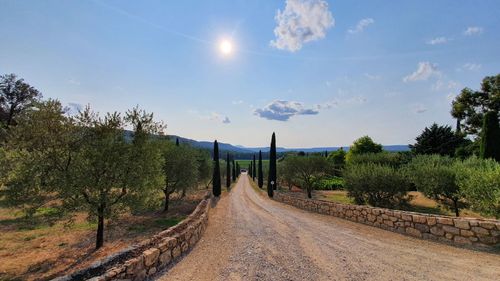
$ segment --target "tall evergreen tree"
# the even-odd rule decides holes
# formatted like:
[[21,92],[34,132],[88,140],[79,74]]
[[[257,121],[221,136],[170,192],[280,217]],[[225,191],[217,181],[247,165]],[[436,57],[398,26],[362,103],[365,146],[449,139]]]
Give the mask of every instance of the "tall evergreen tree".
[[481,139],[480,154],[481,158],[490,158],[500,161],[500,129],[499,125],[498,114],[493,111],[489,111],[484,115],[483,124],[481,135]]
[[252,177],[253,181],[255,181],[256,173],[256,157],[254,153],[253,158],[253,162],[252,162],[253,164],[252,169],[253,167],[252,173]]
[[236,174],[238,178],[239,174],[240,176],[241,170],[240,166],[238,162],[236,162]]
[[251,161],[248,167],[248,173],[251,177],[252,175],[252,170],[253,170],[252,166],[252,162]]
[[176,138],[176,146],[179,146],[180,145],[179,140],[179,138]]
[[226,188],[229,190],[231,183],[231,171],[230,160],[229,153],[227,153],[226,160]]
[[263,184],[263,178],[262,161],[262,153],[263,152],[259,151],[258,168],[258,185],[262,190]]
[[269,167],[269,171],[267,187],[268,195],[269,197],[273,197],[274,189],[275,191],[277,187],[276,174],[276,142],[275,133],[273,132],[271,141],[270,152]]
[[232,178],[233,182],[235,182],[237,177],[236,172],[236,163],[234,159],[232,161]]
[[212,184],[213,188],[213,195],[217,197],[221,195],[221,178],[220,173],[219,152],[218,143],[215,139],[213,152],[214,154],[214,167]]

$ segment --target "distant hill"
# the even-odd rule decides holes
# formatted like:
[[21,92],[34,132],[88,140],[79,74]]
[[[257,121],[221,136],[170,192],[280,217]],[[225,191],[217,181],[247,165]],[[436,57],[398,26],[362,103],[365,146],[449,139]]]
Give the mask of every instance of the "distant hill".
[[[259,152],[259,149],[266,153],[269,149],[269,147],[246,147],[239,145],[235,145],[224,143],[219,142],[219,150],[224,151],[228,151],[240,153],[252,153]],[[189,144],[194,147],[202,148],[207,149],[213,149],[213,142],[209,141],[199,141],[178,136],[174,135],[169,135],[170,140],[174,141],[179,138],[180,143],[185,143]],[[284,152],[301,151],[311,153],[316,152],[335,151],[341,148],[339,147],[325,147],[303,148],[291,148],[277,147],[277,152],[281,153]],[[398,151],[408,151],[410,150],[408,145],[383,145],[384,150],[397,152]],[[346,152],[349,148],[347,147],[343,147]]]

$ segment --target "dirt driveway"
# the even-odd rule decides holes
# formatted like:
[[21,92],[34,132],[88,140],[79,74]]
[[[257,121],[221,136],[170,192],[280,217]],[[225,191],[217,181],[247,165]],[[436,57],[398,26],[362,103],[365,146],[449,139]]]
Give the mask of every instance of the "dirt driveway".
[[208,228],[202,238],[191,252],[157,280],[468,280],[500,280],[500,255],[473,251],[417,239],[332,217],[308,212],[270,200],[265,196],[259,194],[252,188],[246,175],[242,175],[237,184],[230,193],[223,197],[211,211]]

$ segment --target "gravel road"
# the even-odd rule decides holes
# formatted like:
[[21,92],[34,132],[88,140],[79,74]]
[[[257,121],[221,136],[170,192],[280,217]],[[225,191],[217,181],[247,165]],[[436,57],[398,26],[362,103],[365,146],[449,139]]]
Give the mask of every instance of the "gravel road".
[[160,277],[156,280],[468,280],[500,280],[500,255],[463,249],[413,238],[333,217],[308,212],[270,200],[264,193],[260,194],[251,187],[248,176],[243,174],[234,188],[217,202],[211,210],[208,227],[202,238],[192,251]]

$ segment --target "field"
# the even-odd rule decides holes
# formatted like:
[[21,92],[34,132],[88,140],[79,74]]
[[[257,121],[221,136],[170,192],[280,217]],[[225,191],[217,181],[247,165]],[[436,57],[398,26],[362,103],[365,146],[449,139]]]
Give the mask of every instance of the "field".
[[[240,166],[243,169],[248,169],[248,168],[250,164],[253,160],[236,160],[236,161]],[[269,164],[269,160],[262,160],[263,169],[266,170]],[[256,159],[256,163],[258,166],[258,159]]]
[[67,218],[61,218],[53,208],[48,207],[41,210],[36,214],[36,221],[27,221],[19,210],[4,208],[0,207],[0,269],[0,280],[48,280],[59,274],[67,273],[86,266],[97,260],[144,239],[179,222],[192,212],[201,198],[203,190],[181,201],[173,201],[169,212],[165,214],[155,211],[135,215],[127,214],[107,223],[105,229],[105,242],[104,247],[97,251],[94,250],[96,224],[87,221],[86,214],[81,213],[75,214],[74,219],[70,224]]

